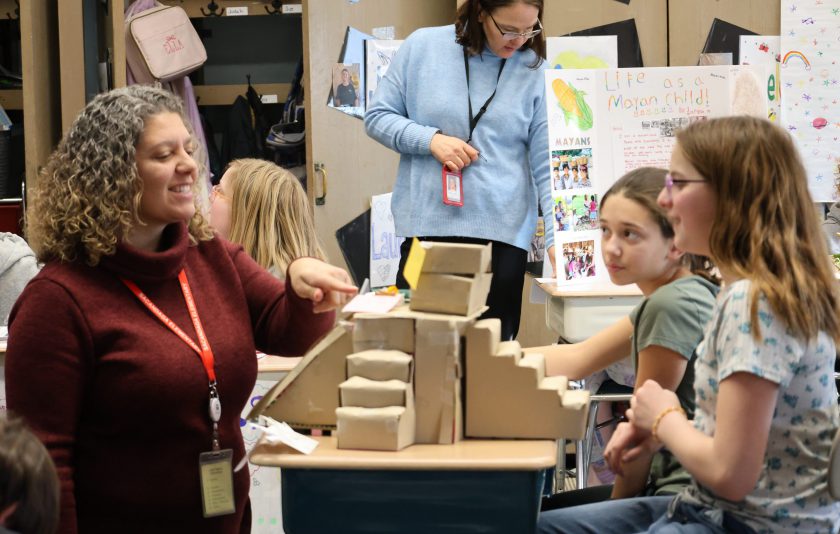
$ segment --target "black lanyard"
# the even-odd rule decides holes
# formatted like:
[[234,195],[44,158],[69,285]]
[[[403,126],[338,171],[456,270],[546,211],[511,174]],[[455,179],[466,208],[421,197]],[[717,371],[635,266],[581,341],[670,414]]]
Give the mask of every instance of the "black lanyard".
[[480,109],[477,115],[474,118],[469,91],[469,72],[468,53],[466,48],[464,48],[464,59],[466,76],[468,104],[470,124],[469,136],[467,140],[468,144],[471,140],[472,134],[476,126],[480,119],[486,111],[490,103],[493,99],[496,93],[498,86],[498,82],[507,59],[502,59],[497,76],[496,85],[493,92]]

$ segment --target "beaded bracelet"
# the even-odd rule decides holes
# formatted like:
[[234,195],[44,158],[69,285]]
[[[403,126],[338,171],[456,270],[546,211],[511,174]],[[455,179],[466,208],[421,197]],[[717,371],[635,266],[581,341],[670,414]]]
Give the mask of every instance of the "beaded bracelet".
[[660,423],[663,418],[670,413],[678,411],[684,416],[686,416],[684,409],[680,406],[676,405],[667,408],[661,411],[656,417],[653,423],[651,430],[652,437],[657,441],[661,443],[661,441],[658,436],[657,431]]

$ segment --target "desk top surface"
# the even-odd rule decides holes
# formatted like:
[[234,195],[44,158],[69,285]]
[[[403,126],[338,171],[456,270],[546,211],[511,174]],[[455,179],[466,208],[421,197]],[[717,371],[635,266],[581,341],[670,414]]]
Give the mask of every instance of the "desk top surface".
[[258,372],[290,372],[304,357],[285,357],[269,355],[265,355],[257,360],[258,364]]
[[557,446],[554,440],[464,440],[450,445],[416,444],[397,452],[337,449],[336,436],[324,437],[314,437],[320,444],[311,455],[304,455],[281,445],[260,444],[254,450],[250,461],[255,464],[287,468],[366,470],[451,470],[536,471],[554,466],[556,462]]
[[620,286],[607,282],[579,284],[575,285],[558,286],[555,279],[539,279],[535,281],[540,288],[551,296],[564,298],[575,297],[638,297],[642,296],[642,292],[635,284],[631,284],[624,286]]

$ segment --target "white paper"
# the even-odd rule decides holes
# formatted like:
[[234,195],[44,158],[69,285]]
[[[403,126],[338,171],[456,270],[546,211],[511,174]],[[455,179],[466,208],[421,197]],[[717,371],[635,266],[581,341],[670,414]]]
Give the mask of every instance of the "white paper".
[[[367,94],[366,107],[369,106],[380,81],[384,76],[403,40],[386,39],[378,38],[365,40],[366,52],[366,61],[365,72]],[[376,28],[373,33],[376,35]]]
[[402,294],[392,295],[378,295],[373,292],[355,296],[350,302],[346,304],[342,310],[345,313],[386,313],[398,305],[402,303],[404,299]]
[[607,68],[618,68],[617,35],[609,36],[580,36],[550,37],[546,38],[547,58],[551,67],[557,69],[584,69]]
[[405,239],[395,235],[394,219],[391,210],[391,193],[373,196],[371,201],[370,256],[370,287],[375,288],[387,287],[395,284],[400,260],[400,246]]

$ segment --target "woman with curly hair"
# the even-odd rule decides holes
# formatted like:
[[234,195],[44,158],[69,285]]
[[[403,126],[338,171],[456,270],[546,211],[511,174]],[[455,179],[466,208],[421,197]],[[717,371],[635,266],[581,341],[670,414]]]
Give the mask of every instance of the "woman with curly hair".
[[40,176],[28,220],[31,243],[44,267],[26,288],[11,313],[6,372],[8,406],[24,417],[49,451],[57,467],[62,486],[60,532],[183,532],[228,533],[250,531],[249,471],[231,472],[245,453],[238,418],[256,381],[255,349],[286,355],[301,354],[334,323],[331,311],[355,291],[346,272],[309,257],[291,262],[285,284],[262,269],[240,248],[213,234],[199,208],[199,189],[205,181],[193,155],[195,140],[178,98],[163,90],[145,86],[133,86],[98,95],[86,106],[57,147]]
[[247,158],[232,161],[211,194],[210,216],[212,225],[219,234],[233,242],[242,245],[246,252],[259,264],[280,279],[284,279],[288,265],[296,258],[307,256],[325,260],[325,255],[318,241],[308,198],[298,179],[290,172],[269,161]]

